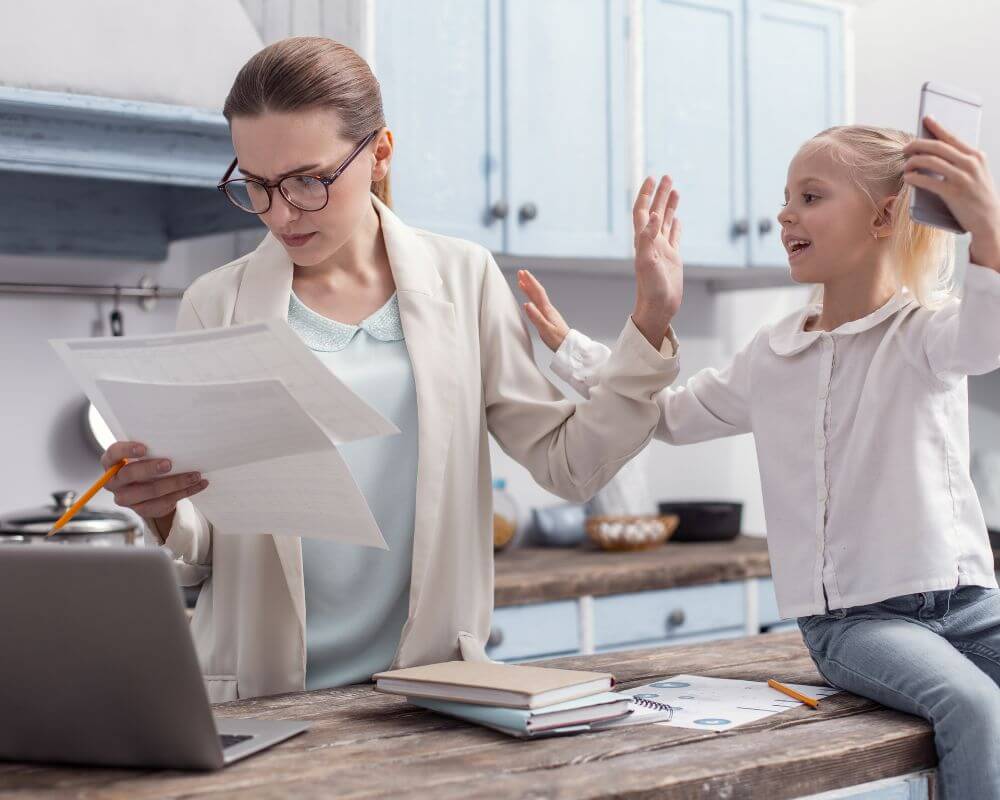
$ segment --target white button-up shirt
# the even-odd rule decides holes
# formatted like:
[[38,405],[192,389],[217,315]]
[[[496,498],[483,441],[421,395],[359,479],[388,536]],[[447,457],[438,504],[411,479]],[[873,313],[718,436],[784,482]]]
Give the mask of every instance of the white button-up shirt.
[[[877,602],[894,596],[966,585],[997,586],[985,522],[969,471],[967,375],[985,373],[1000,367],[1000,272],[970,264],[963,298],[934,311],[919,306],[908,293],[900,293],[872,314],[829,331],[804,331],[806,320],[819,313],[819,306],[809,306],[772,325],[763,327],[725,370],[704,369],[682,386],[659,394],[662,416],[655,437],[676,445],[753,432],[759,464],[772,570],[780,614],[789,618]],[[554,357],[553,371],[583,394],[598,382],[608,348],[572,330]]]

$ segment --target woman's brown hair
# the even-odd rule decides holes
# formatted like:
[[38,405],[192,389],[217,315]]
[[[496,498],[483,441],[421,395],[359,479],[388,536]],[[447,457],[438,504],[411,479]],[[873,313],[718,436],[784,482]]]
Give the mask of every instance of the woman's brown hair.
[[[269,111],[288,112],[320,108],[336,111],[342,126],[341,134],[356,143],[375,130],[385,127],[380,87],[367,63],[350,47],[324,37],[300,36],[280,40],[259,51],[241,68],[225,101],[223,113],[229,123],[235,116],[255,116]],[[371,190],[381,201],[392,206],[388,173],[384,179],[372,183]]]

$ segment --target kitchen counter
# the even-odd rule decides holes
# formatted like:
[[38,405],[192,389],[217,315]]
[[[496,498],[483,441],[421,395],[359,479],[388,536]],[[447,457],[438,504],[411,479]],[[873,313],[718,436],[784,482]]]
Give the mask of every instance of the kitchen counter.
[[[219,772],[203,774],[0,764],[0,793],[17,793],[17,797],[214,798],[405,797],[441,800],[474,796],[506,797],[631,798],[758,797],[779,800],[913,773],[936,764],[930,727],[920,719],[886,709],[846,692],[824,700],[818,710],[801,707],[722,734],[653,725],[534,741],[521,741],[409,706],[401,698],[373,693],[368,684],[343,688],[232,702],[215,707],[218,716],[305,719],[313,724],[309,732]],[[690,645],[561,659],[549,663],[562,667],[613,671],[623,688],[683,673],[763,681],[772,677],[791,683],[822,684],[797,632]],[[926,775],[910,777],[904,785],[926,789]]]
[[730,541],[698,543],[667,543],[661,547],[640,552],[610,552],[591,547],[569,548],[516,548],[498,553],[495,558],[495,606],[502,607],[577,598],[584,595],[597,596],[706,584],[770,576],[766,538],[742,535]]

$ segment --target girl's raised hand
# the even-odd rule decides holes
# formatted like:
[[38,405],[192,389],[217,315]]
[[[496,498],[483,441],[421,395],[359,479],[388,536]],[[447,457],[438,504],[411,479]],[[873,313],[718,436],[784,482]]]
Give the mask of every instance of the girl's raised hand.
[[[924,117],[924,123],[938,139],[918,138],[905,145],[903,152],[908,156],[904,169],[903,182],[918,188],[928,190],[941,198],[958,221],[972,236],[970,254],[974,263],[1000,270],[1000,201],[984,153],[966,144],[940,125],[933,117]],[[941,176],[923,174],[916,170],[926,170]]]
[[632,316],[636,325],[653,346],[659,348],[673,317],[681,305],[683,290],[683,267],[679,251],[680,221],[675,215],[680,196],[672,187],[672,179],[666,174],[661,179],[654,193],[654,178],[647,177],[640,188],[633,209],[633,218],[637,288],[636,303]]
[[519,270],[517,275],[519,287],[530,301],[524,304],[525,313],[537,330],[542,340],[553,352],[557,351],[568,333],[569,327],[558,310],[551,303],[543,285],[528,270]]

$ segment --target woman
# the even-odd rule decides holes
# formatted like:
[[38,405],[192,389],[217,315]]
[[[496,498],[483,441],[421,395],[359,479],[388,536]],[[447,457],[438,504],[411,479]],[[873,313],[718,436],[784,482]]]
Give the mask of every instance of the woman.
[[257,250],[196,280],[181,301],[177,328],[182,331],[283,318],[351,388],[399,426],[401,435],[353,443],[341,448],[390,547],[387,553],[306,537],[217,535],[189,499],[208,485],[198,474],[170,475],[169,459],[144,459],[141,443],[117,442],[104,455],[104,464],[135,457],[108,486],[119,505],[134,509],[181,563],[186,584],[204,583],[191,624],[212,701],[361,682],[380,669],[463,658],[484,659],[493,598],[491,491],[488,432],[545,487],[569,499],[587,499],[649,441],[660,416],[653,398],[678,373],[669,323],[681,300],[681,266],[677,251],[676,195],[665,178],[652,198],[652,181],[646,181],[636,205],[637,298],[598,390],[580,407],[565,401],[537,370],[515,300],[489,253],[477,245],[409,228],[389,210],[388,174],[394,142],[383,117],[379,86],[364,61],[346,46],[314,36],[283,40],[262,50],[242,68],[224,105],[237,157],[221,185],[231,202],[262,219],[269,232]]

